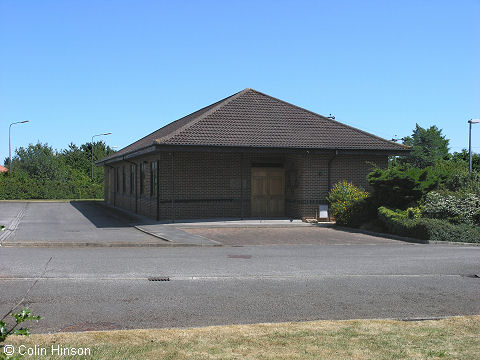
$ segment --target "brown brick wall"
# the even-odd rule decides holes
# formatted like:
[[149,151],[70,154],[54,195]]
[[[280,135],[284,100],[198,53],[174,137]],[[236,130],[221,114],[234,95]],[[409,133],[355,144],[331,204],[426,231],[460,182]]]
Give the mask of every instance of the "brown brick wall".
[[[275,163],[283,164],[286,175],[286,216],[296,218],[315,215],[319,204],[324,203],[328,190],[328,163],[332,155],[288,154],[253,154],[202,152],[181,152],[169,153],[164,152],[135,159],[137,165],[136,178],[136,193],[130,194],[130,162],[117,162],[110,167],[105,165],[105,199],[109,204],[137,212],[152,218],[165,219],[178,219],[224,217],[250,217],[250,188],[252,164]],[[368,189],[366,175],[372,170],[368,162],[376,163],[379,167],[385,167],[387,163],[387,156],[339,155],[331,162],[331,185],[345,179]],[[159,161],[158,196],[151,196],[150,191],[150,161]],[[140,195],[140,164],[145,161],[145,192]],[[125,165],[125,193],[124,191],[122,169]],[[119,167],[120,176],[115,180],[115,169]],[[119,193],[115,191],[115,181],[119,181],[118,187]]]

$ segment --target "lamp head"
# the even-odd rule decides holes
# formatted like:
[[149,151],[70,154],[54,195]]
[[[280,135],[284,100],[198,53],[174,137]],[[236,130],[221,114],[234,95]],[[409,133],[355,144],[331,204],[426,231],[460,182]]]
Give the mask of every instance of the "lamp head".
[[480,119],[470,119],[468,122],[468,123],[473,124],[475,124],[480,123]]

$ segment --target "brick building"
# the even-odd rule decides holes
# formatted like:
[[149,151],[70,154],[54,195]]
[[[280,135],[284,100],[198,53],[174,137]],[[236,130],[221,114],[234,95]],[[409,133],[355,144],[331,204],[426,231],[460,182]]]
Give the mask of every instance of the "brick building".
[[315,216],[320,204],[326,204],[326,197],[330,186],[343,179],[368,189],[366,178],[373,164],[382,167],[386,166],[388,156],[402,154],[408,151],[407,147],[391,142],[251,89],[244,90],[171,123],[98,162],[105,169],[105,201],[109,204],[157,219],[176,219],[226,217],[286,217],[295,218]]

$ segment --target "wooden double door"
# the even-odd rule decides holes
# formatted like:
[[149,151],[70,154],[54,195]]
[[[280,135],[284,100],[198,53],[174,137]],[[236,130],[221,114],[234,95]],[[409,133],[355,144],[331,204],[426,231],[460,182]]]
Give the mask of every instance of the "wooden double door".
[[285,173],[283,168],[275,167],[251,167],[251,215],[254,217],[280,217],[285,216]]

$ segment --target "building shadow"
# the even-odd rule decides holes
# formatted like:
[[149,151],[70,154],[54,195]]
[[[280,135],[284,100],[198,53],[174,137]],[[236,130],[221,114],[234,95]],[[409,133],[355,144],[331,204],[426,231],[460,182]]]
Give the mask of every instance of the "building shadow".
[[70,204],[77,210],[97,228],[117,228],[130,227],[140,225],[144,225],[155,224],[155,221],[146,219],[106,206],[100,201],[70,201]]

